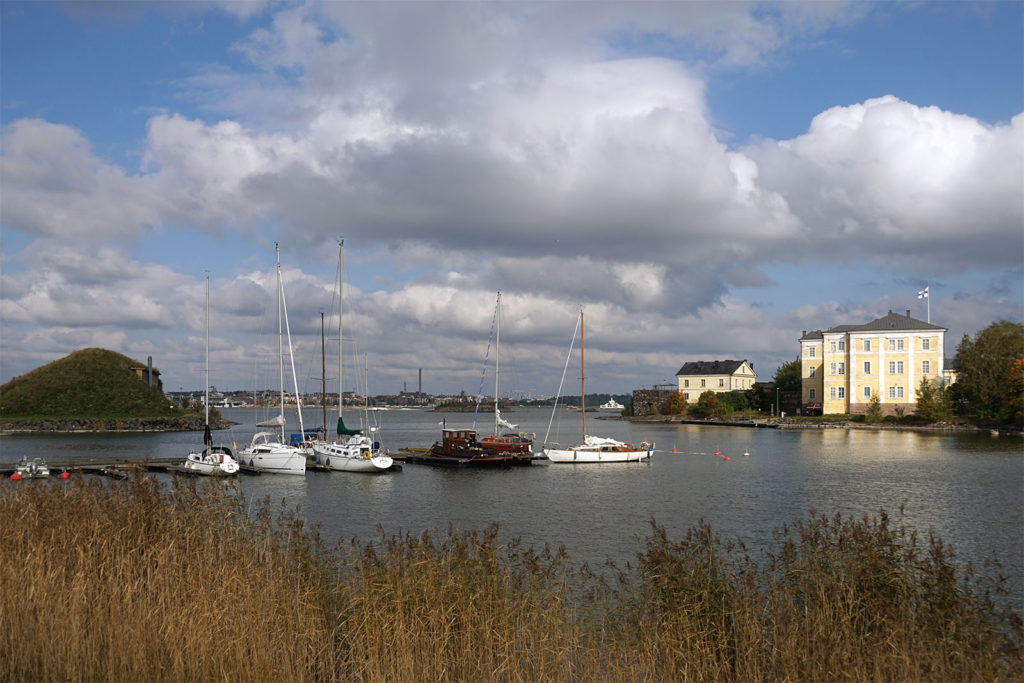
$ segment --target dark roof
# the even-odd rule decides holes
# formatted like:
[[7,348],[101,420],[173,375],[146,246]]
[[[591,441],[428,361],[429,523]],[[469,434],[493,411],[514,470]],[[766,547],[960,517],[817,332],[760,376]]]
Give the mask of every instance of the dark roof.
[[809,332],[804,330],[800,340],[823,339],[823,334],[820,329]]
[[912,318],[909,314],[901,315],[890,310],[887,315],[862,325],[843,325],[832,328],[828,332],[852,332],[897,330],[901,331],[922,330],[945,330],[945,328]]
[[747,360],[717,360],[715,361],[698,361],[686,362],[676,374],[677,376],[684,375],[731,375]]

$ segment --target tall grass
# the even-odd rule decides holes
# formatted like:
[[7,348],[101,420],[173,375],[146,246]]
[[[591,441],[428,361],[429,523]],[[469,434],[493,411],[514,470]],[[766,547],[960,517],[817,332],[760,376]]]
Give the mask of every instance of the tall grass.
[[599,576],[573,566],[564,552],[538,551],[500,540],[498,528],[395,535],[329,548],[293,511],[275,509],[266,501],[249,507],[231,483],[183,480],[167,486],[142,476],[117,485],[101,481],[0,483],[0,527],[6,531],[0,555],[0,679],[5,680],[500,680],[820,680],[824,679],[1019,680],[1023,676],[1020,615],[997,608],[983,583],[934,537],[924,543],[885,514],[857,519],[811,515],[781,529],[755,561],[743,546],[720,542],[704,522],[674,541],[654,522],[639,551],[637,567]]

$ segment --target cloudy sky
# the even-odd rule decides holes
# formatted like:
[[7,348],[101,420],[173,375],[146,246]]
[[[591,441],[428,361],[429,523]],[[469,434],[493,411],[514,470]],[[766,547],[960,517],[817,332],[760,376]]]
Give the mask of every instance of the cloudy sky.
[[502,390],[552,395],[558,387],[580,307],[585,309],[588,391],[622,392],[667,381],[686,360],[749,359],[764,381],[797,353],[801,331],[869,321],[893,309],[924,320],[929,313],[916,293],[928,285],[932,322],[949,328],[945,350],[994,321],[1024,317],[1024,4],[1017,2],[328,2],[28,3],[0,2],[1,382],[84,347],[106,347],[144,362],[151,355],[169,390],[202,388],[205,277],[211,280],[211,383],[225,390],[263,386],[276,344],[274,244],[280,245],[295,361],[304,390],[319,385],[321,311],[334,311],[339,239],[345,239],[345,287],[346,389],[360,385],[365,356],[373,393],[415,390],[420,367],[426,392],[477,392],[488,349],[497,290],[502,291]]

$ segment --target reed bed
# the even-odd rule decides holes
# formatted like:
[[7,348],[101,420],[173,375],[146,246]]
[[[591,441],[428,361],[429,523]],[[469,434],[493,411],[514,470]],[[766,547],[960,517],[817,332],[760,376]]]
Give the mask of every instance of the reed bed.
[[720,541],[703,521],[676,541],[652,520],[650,536],[640,539],[636,566],[597,573],[573,565],[564,551],[535,550],[501,538],[496,523],[478,531],[448,530],[380,537],[329,548],[293,509],[245,501],[232,483],[176,479],[171,485],[142,475],[117,485],[102,481],[0,483],[0,526],[6,531],[0,559],[0,680],[359,680],[363,681],[708,680],[1022,680],[1021,616],[993,599],[1003,586],[956,563],[952,552],[932,536],[924,542],[884,512],[859,519],[811,515],[779,529],[769,546],[754,555],[741,545]]

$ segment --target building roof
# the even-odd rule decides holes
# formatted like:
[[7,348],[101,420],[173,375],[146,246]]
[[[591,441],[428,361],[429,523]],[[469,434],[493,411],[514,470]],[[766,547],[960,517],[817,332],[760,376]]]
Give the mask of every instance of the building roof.
[[885,331],[891,330],[906,331],[931,330],[945,330],[945,328],[912,318],[909,309],[905,316],[889,310],[888,314],[863,325],[847,326],[839,326],[828,331],[843,332],[849,331],[854,332]]
[[675,375],[679,376],[706,375],[731,375],[744,364],[747,360],[716,360],[714,361],[698,361],[686,362]]

